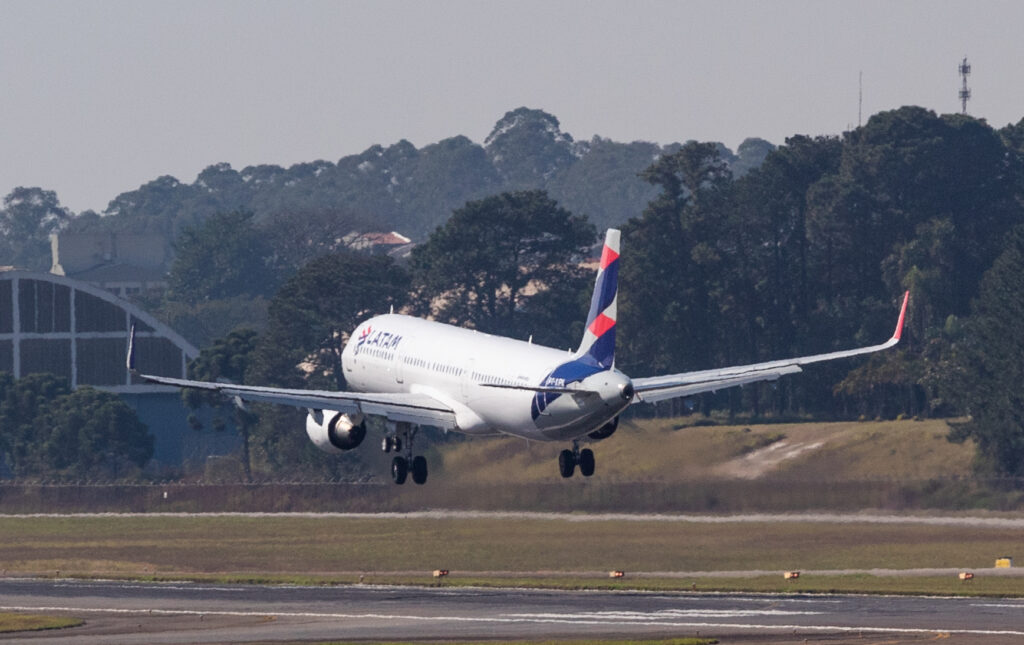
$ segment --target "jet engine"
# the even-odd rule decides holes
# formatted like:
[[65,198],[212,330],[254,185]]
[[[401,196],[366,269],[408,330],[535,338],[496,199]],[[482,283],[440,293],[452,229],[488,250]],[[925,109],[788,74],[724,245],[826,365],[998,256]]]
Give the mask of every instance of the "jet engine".
[[316,447],[325,452],[336,454],[358,447],[365,437],[366,433],[365,417],[361,415],[351,415],[329,410],[311,410],[306,419],[306,428],[307,434]]
[[602,440],[608,438],[616,431],[619,421],[619,417],[617,416],[610,421],[596,430],[586,435],[590,438],[596,441]]

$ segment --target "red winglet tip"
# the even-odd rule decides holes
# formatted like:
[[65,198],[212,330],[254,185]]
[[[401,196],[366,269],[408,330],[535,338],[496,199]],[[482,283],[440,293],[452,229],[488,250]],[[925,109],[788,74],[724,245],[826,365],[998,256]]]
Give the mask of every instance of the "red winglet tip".
[[893,337],[894,340],[900,340],[905,321],[905,317],[909,299],[909,290],[905,292],[905,293],[897,325]]

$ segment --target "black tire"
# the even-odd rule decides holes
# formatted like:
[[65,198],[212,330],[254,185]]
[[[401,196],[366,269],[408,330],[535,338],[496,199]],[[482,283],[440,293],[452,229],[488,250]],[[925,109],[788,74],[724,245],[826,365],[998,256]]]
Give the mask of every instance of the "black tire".
[[412,479],[416,484],[421,485],[425,483],[427,479],[428,473],[427,461],[422,455],[414,457],[411,466]]
[[579,459],[579,467],[581,475],[585,477],[589,477],[593,475],[595,470],[595,458],[591,449],[584,449],[580,452]]
[[576,464],[575,458],[571,450],[566,449],[560,452],[558,461],[560,473],[563,478],[570,478],[573,476]]
[[392,438],[392,447],[395,452],[400,452],[402,448],[402,442],[401,438],[396,436],[397,437]]
[[391,470],[394,483],[398,485],[401,485],[405,483],[408,472],[408,463],[406,459],[399,456],[393,457]]
[[382,439],[381,448],[384,453],[387,453],[391,452],[391,438],[386,436]]

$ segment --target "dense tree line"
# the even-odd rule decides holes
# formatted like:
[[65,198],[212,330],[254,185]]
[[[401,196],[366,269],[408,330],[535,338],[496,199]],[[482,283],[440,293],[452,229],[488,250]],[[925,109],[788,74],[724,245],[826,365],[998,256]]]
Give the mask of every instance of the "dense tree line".
[[[400,167],[440,191],[448,177],[469,177],[478,190],[433,195],[453,214],[439,226],[434,221],[408,263],[343,251],[336,235],[359,219],[350,213],[332,214],[296,195],[289,216],[267,217],[209,202],[213,212],[181,227],[170,293],[160,310],[204,323],[207,345],[247,320],[257,322],[242,377],[252,383],[341,388],[340,350],[358,320],[392,307],[559,347],[576,345],[594,274],[580,268],[605,221],[588,219],[571,204],[605,198],[634,204],[623,229],[618,366],[635,376],[699,369],[853,347],[887,339],[904,289],[913,292],[908,327],[900,348],[870,358],[815,366],[811,375],[701,398],[701,409],[760,415],[812,415],[820,418],[972,415],[953,437],[977,439],[987,468],[999,473],[1024,474],[1024,422],[1019,422],[1016,365],[1024,364],[1024,343],[1014,331],[1024,299],[1017,284],[1024,217],[1024,122],[998,130],[977,119],[908,107],[875,115],[862,127],[837,137],[794,136],[776,149],[753,142],[741,146],[741,160],[718,144],[692,142],[668,147],[593,141],[585,148],[560,131],[551,116],[523,109],[507,114],[481,148],[465,142],[443,142],[446,174],[419,164],[427,154],[405,143],[348,161],[302,167],[302,180],[270,168],[249,169],[243,178],[226,166],[203,174],[208,195],[278,183],[329,182],[343,165],[350,176],[377,174],[378,197],[397,194],[405,183],[393,170]],[[279,428],[301,428],[301,414],[261,409],[252,442],[261,468],[273,471],[304,460],[333,475],[339,467],[313,457],[301,433],[285,434]],[[123,199],[116,213],[161,217],[155,193]],[[584,196],[568,198],[566,178],[589,168],[603,180]],[[624,173],[636,175],[626,191],[613,179]],[[365,202],[353,212],[383,208],[382,202]],[[202,264],[227,267],[211,276],[202,273]],[[159,190],[179,193],[186,188],[166,181]],[[255,299],[261,313],[243,309]]]
[[[334,162],[322,160],[285,167],[273,165],[249,166],[238,170],[223,162],[209,165],[190,183],[165,175],[113,198],[101,214],[89,211],[77,215],[60,206],[55,193],[37,188],[17,188],[8,195],[0,212],[0,264],[45,269],[50,266],[48,234],[58,229],[157,232],[171,241],[217,212],[249,212],[285,259],[295,260],[296,243],[305,252],[303,240],[313,233],[326,246],[352,230],[397,230],[421,242],[464,203],[504,192],[541,189],[572,212],[586,215],[600,229],[619,224],[639,213],[655,191],[637,176],[655,158],[679,148],[679,144],[660,145],[646,142],[619,143],[597,136],[582,142],[561,131],[558,119],[544,111],[519,108],[502,116],[482,145],[458,135],[418,149],[406,140],[389,146],[376,146]],[[773,146],[762,139],[747,139],[734,153],[718,143],[722,156],[738,176],[758,165]]]

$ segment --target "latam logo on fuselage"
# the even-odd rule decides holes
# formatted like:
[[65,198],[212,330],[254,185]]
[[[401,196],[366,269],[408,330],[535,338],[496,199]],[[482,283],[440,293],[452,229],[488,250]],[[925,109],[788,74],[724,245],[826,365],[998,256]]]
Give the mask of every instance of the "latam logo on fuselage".
[[385,331],[380,330],[374,331],[371,326],[367,326],[360,334],[354,353],[357,354],[365,347],[369,348],[371,347],[381,349],[385,351],[395,349],[400,343],[403,337],[400,335]]

